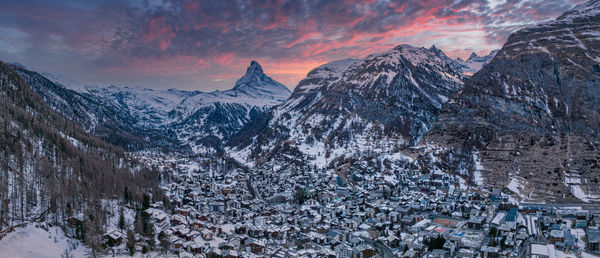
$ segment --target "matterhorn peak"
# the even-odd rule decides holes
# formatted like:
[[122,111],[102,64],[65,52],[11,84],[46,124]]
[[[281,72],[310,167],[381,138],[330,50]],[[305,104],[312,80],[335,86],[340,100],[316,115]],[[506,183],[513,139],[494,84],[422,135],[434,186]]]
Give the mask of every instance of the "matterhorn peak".
[[260,64],[256,61],[252,60],[244,75],[237,81],[233,89],[238,92],[242,92],[249,95],[256,96],[261,95],[276,96],[284,100],[288,97],[290,93],[289,89],[282,84],[274,80],[266,75],[263,70]]
[[249,67],[247,69],[246,74],[264,74],[262,67],[256,60],[252,60]]

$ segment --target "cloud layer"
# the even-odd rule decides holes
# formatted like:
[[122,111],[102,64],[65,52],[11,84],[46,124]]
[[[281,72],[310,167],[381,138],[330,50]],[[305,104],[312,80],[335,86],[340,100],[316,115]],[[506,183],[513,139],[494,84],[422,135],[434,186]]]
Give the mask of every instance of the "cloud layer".
[[37,69],[66,75],[80,81],[103,84],[135,84],[157,88],[177,88],[207,90],[230,88],[253,58],[262,63],[267,73],[292,88],[311,68],[329,61],[351,57],[363,57],[370,53],[383,51],[401,43],[428,47],[434,44],[453,57],[466,57],[472,52],[483,54],[502,45],[509,33],[521,27],[553,18],[584,0],[559,0],[553,1],[531,0],[425,0],[403,1],[381,0],[340,0],[336,1],[274,0],[261,1],[245,0],[209,0],[197,1],[161,0],[57,1],[53,0],[25,1],[10,1],[0,7],[0,57],[5,61],[16,61]]

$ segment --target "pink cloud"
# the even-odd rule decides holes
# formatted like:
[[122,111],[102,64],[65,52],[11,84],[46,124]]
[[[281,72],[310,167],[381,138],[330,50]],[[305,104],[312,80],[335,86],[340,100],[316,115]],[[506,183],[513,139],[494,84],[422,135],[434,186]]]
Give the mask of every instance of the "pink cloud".
[[145,31],[141,38],[145,43],[155,42],[158,41],[158,45],[161,50],[166,50],[169,46],[172,40],[176,35],[172,28],[166,23],[164,15],[159,17],[155,17],[150,20],[148,26]]

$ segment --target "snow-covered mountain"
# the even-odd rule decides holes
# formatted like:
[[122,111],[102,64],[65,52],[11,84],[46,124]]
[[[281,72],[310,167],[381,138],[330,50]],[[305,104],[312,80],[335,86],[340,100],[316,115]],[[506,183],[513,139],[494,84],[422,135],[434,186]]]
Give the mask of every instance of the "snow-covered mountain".
[[481,68],[492,60],[494,56],[498,53],[499,50],[494,50],[489,53],[489,54],[484,56],[480,56],[473,52],[467,60],[464,60],[460,58],[460,57],[456,59],[456,62],[460,64],[463,68],[463,73],[468,76],[470,76],[481,70]]
[[463,88],[446,105],[430,133],[425,138],[426,143],[446,149],[443,155],[447,172],[461,171],[475,180],[480,186],[506,188],[523,200],[570,201],[575,200],[600,201],[600,151],[600,51],[600,0],[595,0],[577,6],[555,20],[520,30],[510,35],[506,43],[489,64],[469,79]]
[[290,157],[297,158],[306,157],[314,165],[322,167],[334,158],[368,149],[383,148],[401,148],[415,144],[429,128],[436,117],[439,110],[451,95],[463,85],[463,76],[460,65],[436,48],[420,48],[407,45],[400,45],[386,52],[372,55],[360,60],[349,59],[332,62],[313,69],[297,86],[289,99],[266,114],[232,138],[230,142],[234,155],[241,161],[249,162]]
[[158,147],[183,151],[190,147],[193,151],[220,150],[222,141],[246,125],[252,118],[262,113],[269,108],[286,100],[291,92],[282,84],[267,76],[258,62],[252,61],[244,76],[240,78],[232,89],[212,92],[174,90],[156,90],[139,87],[122,87],[112,86],[108,87],[92,86],[78,87],[74,90],[63,87],[60,82],[23,68],[17,68],[33,87],[53,108],[78,122],[88,131],[129,149],[154,148]]

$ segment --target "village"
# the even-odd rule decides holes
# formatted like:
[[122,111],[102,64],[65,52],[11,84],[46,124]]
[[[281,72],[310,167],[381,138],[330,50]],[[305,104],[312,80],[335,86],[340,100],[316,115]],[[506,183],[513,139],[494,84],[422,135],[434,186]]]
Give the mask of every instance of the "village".
[[[165,211],[163,202],[155,202],[146,211],[150,216],[155,238],[150,241],[138,236],[136,247],[139,252],[148,242],[159,243],[165,253],[186,257],[502,257],[582,257],[600,255],[600,207],[586,204],[565,204],[559,205],[514,203],[505,191],[495,190],[487,195],[461,189],[455,177],[442,174],[422,174],[413,171],[409,173],[397,171],[395,177],[365,176],[353,175],[352,183],[333,173],[319,172],[306,172],[301,168],[289,167],[275,171],[270,167],[254,168],[257,172],[249,174],[232,171],[224,174],[204,171],[198,166],[190,166],[187,158],[169,160],[153,159],[164,170],[172,175],[171,182],[161,187],[175,209]],[[113,230],[105,235],[105,240],[123,247],[127,241],[125,231]]]

